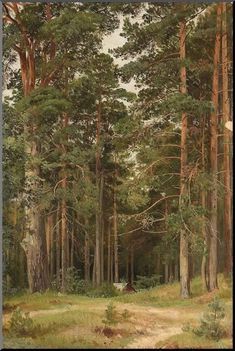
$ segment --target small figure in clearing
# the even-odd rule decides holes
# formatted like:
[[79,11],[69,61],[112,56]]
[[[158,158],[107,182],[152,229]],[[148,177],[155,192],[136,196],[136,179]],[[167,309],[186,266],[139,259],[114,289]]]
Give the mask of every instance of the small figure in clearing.
[[129,293],[133,293],[136,292],[136,291],[133,286],[132,286],[130,282],[129,281],[123,289],[123,292]]

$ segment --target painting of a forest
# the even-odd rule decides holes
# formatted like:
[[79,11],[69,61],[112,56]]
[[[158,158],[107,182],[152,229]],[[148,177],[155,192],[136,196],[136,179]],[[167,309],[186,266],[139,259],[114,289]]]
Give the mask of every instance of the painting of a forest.
[[232,205],[233,61],[232,2],[160,2],[86,1],[47,1],[2,1],[3,42],[2,61],[3,92],[2,97],[3,121],[3,193],[2,197],[3,227],[2,243],[3,345],[4,349],[116,349],[232,349]]

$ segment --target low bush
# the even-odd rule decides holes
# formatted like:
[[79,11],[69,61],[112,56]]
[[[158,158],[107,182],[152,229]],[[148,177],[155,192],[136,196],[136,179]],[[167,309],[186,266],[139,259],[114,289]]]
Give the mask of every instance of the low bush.
[[32,318],[29,317],[29,313],[23,313],[19,307],[17,307],[15,311],[13,311],[9,324],[9,333],[19,337],[30,336],[34,335],[36,327],[32,319]]
[[113,325],[117,324],[119,320],[117,311],[115,306],[111,301],[107,306],[106,310],[105,311],[105,319],[101,321],[106,325],[104,326]]
[[192,329],[192,331],[195,335],[199,336],[203,336],[207,337],[216,341],[218,341],[223,337],[225,333],[225,329],[221,326],[221,321],[225,316],[225,310],[222,304],[218,298],[219,297],[215,297],[212,302],[208,304],[208,308],[209,308],[208,312],[204,313],[203,317],[202,317],[200,326],[196,328]]

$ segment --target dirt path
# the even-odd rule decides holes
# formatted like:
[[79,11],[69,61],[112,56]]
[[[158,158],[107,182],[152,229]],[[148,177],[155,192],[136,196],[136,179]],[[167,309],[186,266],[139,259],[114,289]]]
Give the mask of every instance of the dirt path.
[[[141,318],[142,327],[140,330],[140,335],[135,338],[126,348],[135,349],[155,349],[157,342],[167,339],[171,336],[176,335],[182,333],[182,311],[176,308],[163,308],[145,307],[134,305],[135,306],[130,306],[132,311],[139,315],[139,314],[143,315],[143,311],[148,320]],[[184,320],[190,320],[195,318],[195,312],[191,312],[184,316]],[[197,318],[197,312],[196,315]]]
[[157,342],[162,341],[170,337],[171,336],[176,335],[182,333],[182,331],[181,327],[169,326],[159,325],[157,324],[152,328],[147,329],[147,333],[144,336],[138,337],[132,342],[128,344],[126,348],[135,349],[154,349],[157,347],[155,346]]

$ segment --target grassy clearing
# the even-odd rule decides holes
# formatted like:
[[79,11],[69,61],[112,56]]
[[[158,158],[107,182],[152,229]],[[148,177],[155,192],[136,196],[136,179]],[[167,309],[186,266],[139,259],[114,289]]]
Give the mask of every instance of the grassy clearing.
[[[25,312],[29,311],[35,324],[42,326],[40,334],[33,337],[17,337],[10,335],[5,321],[4,330],[4,348],[11,348],[82,348],[124,348],[132,341],[139,337],[136,328],[147,329],[156,323],[182,327],[186,319],[194,326],[199,323],[200,316],[206,309],[208,303],[217,295],[225,303],[226,317],[224,324],[228,333],[228,337],[217,343],[192,334],[188,332],[173,336],[157,345],[157,347],[177,345],[177,348],[231,348],[232,309],[231,296],[232,291],[230,281],[225,280],[221,274],[219,280],[220,289],[214,293],[201,294],[201,287],[200,278],[195,278],[192,283],[192,299],[183,300],[179,299],[179,283],[157,287],[150,290],[133,294],[125,294],[111,298],[92,298],[76,295],[61,295],[51,291],[44,294],[27,294],[4,298],[4,311],[9,317],[12,311],[18,306]],[[132,318],[128,321],[122,321],[113,327],[114,333],[110,338],[99,331],[104,327],[103,321],[106,307],[111,300],[116,305],[120,314],[126,308],[131,312]],[[151,308],[160,308],[162,313],[151,313]],[[169,312],[170,310],[176,313],[176,318]]]
[[[6,327],[5,331],[4,346],[6,348],[15,348],[24,346],[24,348],[108,348],[123,347],[129,343],[133,336],[134,329],[131,323],[126,322],[118,323],[114,329],[115,334],[110,337],[105,337],[100,331],[105,325],[101,322],[104,318],[104,312],[109,300],[107,299],[98,299],[99,304],[97,307],[97,299],[82,298],[78,297],[76,299],[76,303],[81,302],[78,306],[77,310],[69,310],[65,312],[42,314],[37,308],[38,314],[33,315],[34,322],[41,334],[34,337],[20,338],[12,337]],[[32,307],[32,300],[24,307]],[[38,295],[37,299],[39,299],[41,307],[42,305],[42,299]],[[65,303],[65,297],[61,297],[61,303]],[[33,305],[36,303],[35,296],[33,300]],[[43,310],[46,308],[43,304]],[[43,300],[46,298],[43,295]]]
[[[96,332],[97,327],[103,328],[102,318],[104,317],[102,311],[94,312],[87,312],[83,310],[76,311],[69,311],[58,314],[44,315],[36,315],[34,318],[34,324],[43,326],[43,334],[35,337],[24,338],[23,342],[26,348],[34,347],[35,348],[83,348],[96,347],[98,348],[107,346],[112,347],[123,345],[124,347],[129,341],[132,333],[131,326],[127,322],[125,325],[118,325],[114,328],[118,331],[115,336],[111,338],[107,338],[101,333]],[[7,348],[11,348],[19,346],[22,346],[22,342],[21,338],[12,338],[12,336],[6,332],[5,335],[4,346]]]

